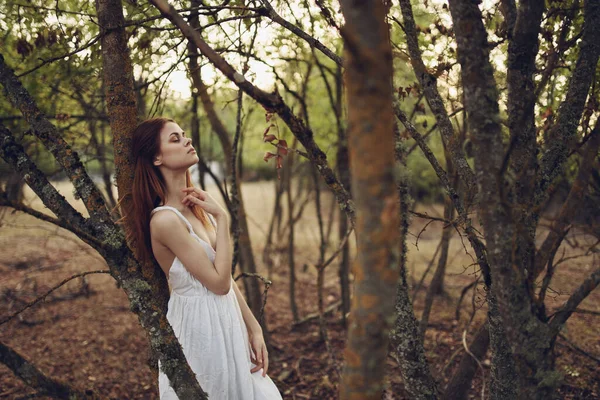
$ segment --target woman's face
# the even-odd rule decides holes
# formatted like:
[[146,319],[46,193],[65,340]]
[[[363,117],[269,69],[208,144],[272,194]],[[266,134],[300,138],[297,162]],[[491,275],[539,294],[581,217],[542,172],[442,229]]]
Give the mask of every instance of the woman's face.
[[171,122],[167,122],[163,127],[160,133],[160,150],[154,161],[154,165],[174,170],[186,169],[199,161],[199,158],[191,143],[191,138],[186,137],[185,132],[181,129],[177,123]]

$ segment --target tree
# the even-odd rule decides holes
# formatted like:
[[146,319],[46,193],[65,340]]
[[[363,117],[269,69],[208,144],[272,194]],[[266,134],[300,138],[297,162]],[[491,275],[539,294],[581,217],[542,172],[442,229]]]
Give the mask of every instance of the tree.
[[355,290],[348,322],[348,338],[344,353],[345,365],[341,380],[340,399],[380,399],[384,385],[384,366],[393,318],[393,300],[398,276],[399,254],[395,244],[398,240],[399,200],[394,187],[393,118],[391,99],[392,58],[388,27],[385,21],[386,9],[382,2],[375,1],[359,4],[349,1],[342,1],[342,10],[347,21],[344,29],[346,66],[344,78],[347,90],[348,118],[348,146],[351,169],[352,193],[356,208],[356,230],[358,246],[357,260],[351,268],[355,276]]
[[[600,283],[600,270],[596,270],[580,287],[550,321],[543,308],[543,299],[547,285],[542,286],[538,297],[534,294],[535,258],[548,256],[535,252],[535,231],[539,216],[538,207],[546,199],[548,186],[558,174],[566,159],[573,142],[600,53],[600,6],[594,1],[585,1],[585,18],[581,50],[566,96],[559,110],[558,118],[550,133],[554,140],[542,144],[543,156],[539,161],[537,155],[539,147],[536,136],[534,118],[535,97],[533,74],[538,45],[539,22],[542,17],[544,2],[520,3],[517,10],[512,2],[507,2],[505,12],[509,32],[508,77],[508,123],[510,131],[510,142],[506,152],[502,142],[497,89],[489,57],[487,36],[479,8],[473,3],[451,0],[450,5],[457,41],[458,55],[465,92],[465,104],[474,145],[478,184],[480,188],[480,212],[483,223],[490,264],[493,294],[498,300],[498,306],[510,345],[519,381],[518,397],[523,399],[548,398],[557,386],[559,378],[554,369],[553,345],[560,328],[586,294]],[[596,141],[591,139],[586,146],[586,152],[597,153]],[[514,180],[509,180],[505,173],[507,168],[514,172]],[[552,275],[552,257],[548,257],[549,261],[547,277]],[[598,125],[589,135],[592,139],[598,132]]]
[[[354,20],[346,15],[346,27],[327,1],[297,4],[263,0],[243,4],[192,3],[155,1],[157,8],[176,25],[171,27],[155,9],[127,3],[110,9],[126,8],[128,18],[97,21],[109,29],[98,31],[93,8],[71,9],[67,0],[53,7],[9,3],[0,7],[10,16],[23,15],[19,30],[8,30],[4,57],[19,69],[19,78],[55,124],[54,133],[85,157],[85,144],[92,139],[99,147],[103,138],[98,133],[110,118],[115,152],[108,143],[83,162],[91,162],[89,170],[110,171],[113,153],[119,188],[127,185],[126,131],[136,117],[135,97],[148,115],[167,110],[176,118],[190,107],[169,108],[163,88],[165,78],[189,52],[191,70],[214,69],[218,74],[211,94],[205,81],[195,85],[207,119],[193,124],[216,133],[222,146],[211,146],[206,135],[197,141],[210,150],[218,148],[228,166],[235,162],[234,142],[238,137],[241,96],[246,96],[245,106],[263,116],[263,110],[284,123],[281,130],[292,134],[304,151],[286,145],[285,150],[305,160],[335,197],[340,212],[339,238],[343,243],[353,227],[370,232],[358,223],[364,206],[356,196],[368,193],[349,184],[358,178],[346,173],[357,168],[346,161],[346,103],[352,130],[356,129],[354,91],[372,78],[379,83],[389,71],[390,102],[399,125],[390,124],[394,133],[395,165],[400,171],[392,181],[400,195],[395,245],[398,250],[394,329],[389,330],[392,356],[398,361],[404,385],[411,398],[465,398],[477,366],[470,354],[481,360],[490,346],[492,353],[490,392],[492,398],[538,397],[551,396],[560,379],[554,368],[554,343],[561,327],[585,297],[598,285],[598,270],[586,278],[561,309],[548,310],[547,294],[560,260],[557,251],[573,229],[588,196],[598,195],[598,8],[595,1],[540,2],[501,1],[497,10],[458,0],[445,4],[401,1],[377,21],[389,22],[392,70],[349,80],[365,65],[354,62],[361,49],[352,47],[366,33],[353,28]],[[407,280],[407,237],[411,216],[445,224],[444,243],[453,231],[466,238],[464,251],[471,256],[486,289],[488,321],[479,328],[445,392],[440,394],[424,353],[429,344],[421,339]],[[71,173],[94,213],[87,223],[44,184],[36,188],[60,215],[54,222],[75,230],[79,225],[96,230],[112,217],[93,207],[96,195],[89,185],[82,188],[79,173]],[[21,116],[3,116],[6,159],[22,172],[34,170],[17,145],[37,150],[39,142],[9,133],[27,130]],[[88,56],[106,48],[119,33],[120,49],[104,55],[105,72],[126,59],[126,48],[139,73],[134,78],[125,64],[109,74],[108,81],[118,76],[124,79],[104,88],[91,83],[88,76],[100,70],[99,57]],[[277,86],[269,93],[250,83],[253,71],[239,60],[269,65]],[[444,215],[439,219],[413,211],[410,196],[446,199]],[[155,287],[159,307],[164,307],[164,288],[156,266],[139,266],[129,257],[130,266]],[[445,254],[443,250],[422,318],[421,332],[426,329],[436,283],[444,279]],[[268,58],[265,49],[253,45],[255,31],[268,27],[277,57]],[[37,175],[27,172],[28,178],[50,176],[55,170],[48,152],[40,152]],[[43,22],[44,13],[55,13],[73,40],[65,40]],[[387,110],[383,91],[367,105],[366,122]],[[389,282],[356,281],[354,313],[364,312],[359,303],[364,284],[383,285],[387,292]],[[150,76],[157,64],[153,57],[167,55],[166,47],[174,51],[178,60],[162,62],[164,69]],[[341,261],[340,276],[344,305],[350,297],[348,272]],[[83,240],[112,240],[111,235],[78,229]],[[320,224],[321,246],[316,267],[324,268],[339,252],[324,263],[324,229]],[[557,201],[562,190],[565,198],[555,216],[547,212],[548,203]],[[231,103],[228,88],[234,86],[238,102],[219,111],[219,103]],[[364,340],[351,325],[349,349]],[[380,388],[380,378],[365,374],[365,385]],[[76,27],[64,19],[73,14],[86,22]],[[13,200],[1,203],[38,215]],[[318,300],[322,337],[325,306]],[[343,38],[348,52],[343,59],[337,50]],[[360,252],[370,238],[358,232]],[[63,116],[57,104],[73,109],[72,115]],[[598,228],[577,225],[599,238]],[[289,219],[291,226],[301,214],[302,205]],[[371,345],[380,349],[384,339],[378,336]],[[0,97],[0,110],[11,110],[7,102]],[[387,118],[381,121],[387,138],[389,125]],[[382,303],[381,313],[389,313],[389,303]],[[390,163],[388,152],[378,162]],[[283,174],[287,178],[298,172],[290,169]],[[316,283],[322,288],[322,269]],[[356,6],[345,3],[344,13]],[[192,65],[196,53],[204,57]],[[370,18],[364,11],[357,18]],[[293,243],[286,249],[293,255]]]

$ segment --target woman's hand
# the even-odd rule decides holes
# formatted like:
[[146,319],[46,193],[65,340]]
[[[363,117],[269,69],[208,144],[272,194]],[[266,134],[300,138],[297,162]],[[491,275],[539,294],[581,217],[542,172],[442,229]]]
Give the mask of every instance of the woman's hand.
[[216,202],[212,196],[207,192],[195,187],[188,187],[180,190],[187,194],[182,201],[183,204],[189,207],[193,205],[199,205],[203,209],[216,217],[220,215],[225,214],[225,210],[221,206],[220,204]]
[[252,350],[256,358],[253,357],[251,352],[251,360],[256,366],[250,371],[253,373],[263,368],[263,377],[265,377],[267,373],[268,367],[268,354],[265,342],[262,333],[255,333],[250,335],[250,342]]

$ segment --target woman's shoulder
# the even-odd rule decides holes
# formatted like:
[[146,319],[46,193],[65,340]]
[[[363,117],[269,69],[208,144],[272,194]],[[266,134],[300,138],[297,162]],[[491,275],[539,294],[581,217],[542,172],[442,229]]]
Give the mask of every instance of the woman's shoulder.
[[155,212],[151,213],[149,225],[150,225],[150,233],[153,238],[158,238],[163,237],[167,233],[170,235],[183,233],[184,235],[187,231],[185,225],[178,215],[171,211],[156,210]]

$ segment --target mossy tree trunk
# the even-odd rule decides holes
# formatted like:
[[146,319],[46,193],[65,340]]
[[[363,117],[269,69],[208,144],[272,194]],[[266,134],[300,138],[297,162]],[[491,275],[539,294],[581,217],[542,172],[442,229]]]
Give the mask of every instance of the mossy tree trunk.
[[[490,320],[490,334],[494,324],[504,329],[509,345],[503,352],[512,354],[518,387],[511,395],[521,399],[550,399],[560,382],[560,374],[554,370],[554,342],[559,329],[566,320],[560,315],[570,315],[573,309],[600,281],[600,270],[595,271],[574,293],[550,322],[534,293],[534,281],[536,277],[534,241],[539,207],[547,196],[547,188],[563,167],[573,141],[600,53],[600,3],[586,0],[584,8],[585,16],[581,48],[573,75],[569,83],[567,94],[558,111],[558,117],[550,133],[553,139],[547,143],[538,166],[537,153],[540,149],[535,138],[533,84],[534,63],[538,48],[539,23],[544,7],[544,1],[520,2],[517,10],[509,10],[509,25],[514,27],[509,35],[508,74],[508,117],[511,139],[507,149],[503,146],[498,99],[498,93],[489,56],[489,46],[481,12],[476,3],[463,0],[450,0],[449,4],[457,40],[458,54],[465,94],[465,104],[474,148],[477,182],[480,189],[480,203],[479,212],[484,230],[492,282],[492,300],[496,300],[500,320]],[[497,392],[494,398],[505,398],[503,393]],[[496,303],[488,301],[491,313]],[[550,264],[547,276],[552,273]],[[513,9],[515,3],[507,2]]]
[[[0,155],[23,179],[39,197],[45,206],[55,214],[57,218],[47,216],[35,210],[3,201],[3,205],[16,207],[38,218],[71,231],[97,251],[106,261],[112,275],[128,296],[131,310],[138,316],[141,325],[147,333],[152,351],[165,363],[165,372],[171,381],[178,395],[183,398],[206,398],[200,387],[166,318],[164,310],[165,301],[160,301],[166,291],[166,280],[152,274],[159,267],[143,268],[134,257],[120,228],[114,224],[102,195],[89,176],[77,154],[38,108],[31,96],[17,79],[13,71],[6,64],[0,55],[0,81],[10,102],[21,112],[38,140],[50,151],[74,186],[77,196],[81,198],[90,216],[86,218],[69,204],[32,161],[10,131],[0,124]],[[99,9],[106,6],[115,11],[121,2],[114,2],[110,4],[99,3]],[[115,40],[111,36],[106,40]]]

